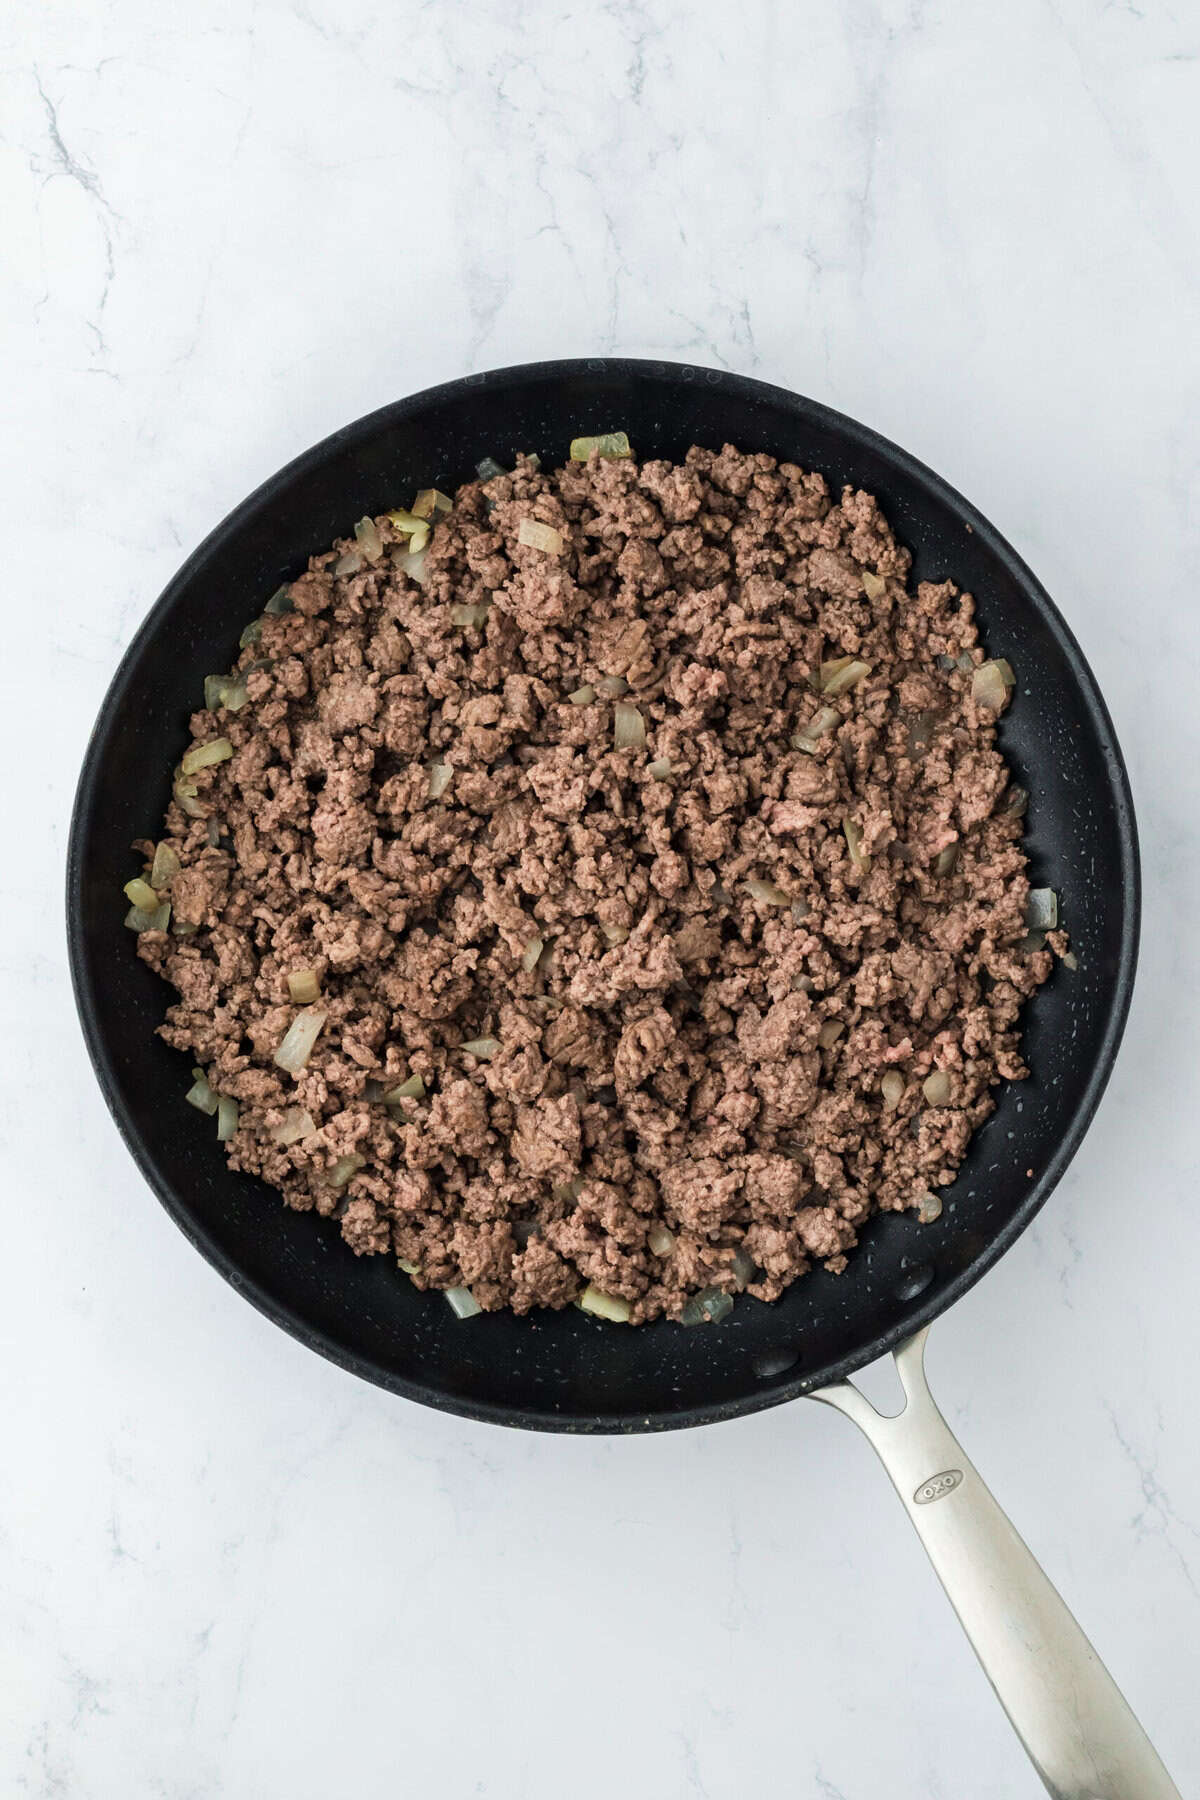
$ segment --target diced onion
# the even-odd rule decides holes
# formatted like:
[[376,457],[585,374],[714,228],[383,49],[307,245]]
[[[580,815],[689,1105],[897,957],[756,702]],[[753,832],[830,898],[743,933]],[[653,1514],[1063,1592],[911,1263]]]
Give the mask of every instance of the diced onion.
[[1011,668],[1007,662],[1002,660],[988,660],[973,669],[971,685],[971,696],[976,705],[986,710],[998,713],[1003,710],[1014,681]]
[[165,931],[169,925],[171,913],[170,902],[165,902],[151,911],[133,905],[125,916],[124,923],[127,928],[140,932],[152,930]]
[[217,1139],[222,1142],[229,1142],[235,1134],[238,1126],[239,1110],[237,1101],[233,1097],[224,1095],[219,1098],[217,1110]]
[[875,600],[881,597],[886,589],[886,581],[872,571],[862,571],[862,583],[864,591],[869,599]]
[[1032,931],[1046,931],[1056,928],[1058,924],[1058,897],[1054,890],[1047,888],[1030,888],[1028,896],[1026,910],[1026,925]]
[[388,512],[386,517],[396,532],[409,536],[421,530],[427,529],[427,521],[424,516],[402,509],[395,509]]
[[483,1309],[470,1290],[464,1286],[457,1286],[444,1290],[446,1300],[459,1320],[464,1320],[482,1313]]
[[932,1192],[927,1192],[921,1196],[916,1210],[918,1221],[923,1224],[933,1223],[941,1214],[943,1209],[943,1203],[940,1196]]
[[807,724],[790,740],[793,747],[811,754],[818,739],[838,724],[840,715],[833,708],[821,707]]
[[240,711],[247,701],[248,693],[243,675],[212,675],[205,677],[204,688],[205,708],[214,711],[224,709],[234,712]]
[[820,663],[820,686],[822,692],[834,696],[850,690],[870,672],[870,665],[849,656]]
[[411,510],[414,517],[432,522],[439,514],[449,513],[452,509],[453,503],[449,497],[435,488],[428,488],[418,491]]
[[743,1246],[739,1246],[734,1255],[731,1266],[736,1285],[742,1290],[758,1277],[759,1270],[754,1260]]
[[593,450],[602,458],[615,459],[631,457],[632,453],[628,436],[624,431],[618,431],[578,437],[571,441],[569,455],[571,460],[586,462]]
[[600,929],[609,944],[614,946],[624,943],[630,935],[628,928],[600,920]]
[[460,1046],[461,1050],[472,1055],[479,1060],[490,1060],[500,1048],[500,1041],[494,1037],[484,1036],[466,1041]]
[[943,877],[951,873],[957,864],[959,849],[958,843],[954,843],[940,850],[934,860],[934,872],[936,876]]
[[821,1048],[830,1048],[844,1032],[844,1022],[835,1019],[825,1020],[821,1026],[818,1035],[818,1042]]
[[899,1105],[905,1090],[905,1080],[897,1071],[891,1070],[884,1074],[880,1083],[884,1110],[888,1112],[894,1111]]
[[298,1013],[272,1057],[276,1065],[288,1072],[297,1074],[306,1066],[316,1041],[328,1016],[326,1012],[310,1008]]
[[463,628],[480,628],[486,623],[490,610],[490,602],[482,602],[473,604],[459,603],[451,606],[450,615],[452,622]]
[[862,851],[862,829],[852,817],[846,817],[843,821],[843,830],[851,862],[854,868],[864,874],[870,867],[871,857]]
[[393,1104],[406,1099],[420,1099],[425,1097],[426,1089],[423,1079],[419,1074],[413,1074],[403,1082],[385,1092],[382,1097],[385,1103]]
[[186,778],[177,770],[173,785],[173,796],[183,812],[190,817],[203,819],[207,817],[205,810],[197,801],[198,788],[196,783]]
[[646,729],[644,717],[637,707],[627,703],[617,702],[614,707],[614,747],[618,750],[641,747],[646,742]]
[[452,765],[442,762],[434,762],[428,768],[428,794],[431,799],[440,799],[450,787],[454,772]]
[[476,472],[480,481],[485,483],[507,473],[503,467],[495,458],[488,456],[481,459],[476,466]]
[[521,961],[521,967],[526,972],[533,971],[544,949],[544,940],[536,936],[526,947],[522,954]]
[[160,897],[152,885],[140,878],[135,878],[126,883],[123,890],[131,905],[143,911],[152,912],[156,911],[160,903]]
[[194,746],[185,753],[180,766],[183,776],[187,777],[207,767],[213,766],[231,758],[234,753],[232,745],[226,737],[220,737]]
[[1076,972],[1079,966],[1077,958],[1073,951],[1068,950],[1061,958],[1062,965],[1072,972]]
[[284,584],[277,588],[268,600],[264,608],[264,613],[273,616],[277,616],[291,613],[294,609],[294,604],[290,591],[290,584]]
[[619,675],[603,676],[597,685],[600,691],[610,697],[620,697],[628,693],[630,684],[624,676]]
[[207,819],[205,835],[206,842],[210,848],[218,848],[221,840],[221,829],[219,820],[215,816],[211,816]]
[[581,1194],[585,1184],[582,1177],[574,1177],[567,1181],[553,1185],[551,1191],[552,1198],[559,1203],[574,1204]]
[[179,872],[181,867],[180,858],[172,845],[165,840],[156,845],[153,858],[150,876],[150,886],[157,889]]
[[416,552],[393,551],[393,562],[397,569],[420,586],[425,586],[428,578],[427,563],[427,551],[423,549]]
[[287,1147],[305,1137],[312,1135],[318,1128],[309,1110],[294,1105],[285,1110],[281,1123],[272,1129],[270,1134],[273,1140],[282,1147]]
[[680,1323],[685,1326],[693,1326],[708,1323],[717,1323],[729,1314],[733,1307],[733,1297],[720,1289],[708,1288],[694,1295],[685,1303],[680,1316]]
[[675,1239],[673,1234],[662,1222],[656,1222],[650,1227],[647,1237],[647,1246],[655,1256],[664,1257],[670,1255],[675,1248]]
[[418,556],[425,552],[430,539],[431,529],[428,524],[422,522],[412,534],[409,541],[409,551],[414,556]]
[[383,551],[383,544],[373,518],[365,516],[354,525],[354,535],[360,549],[370,562],[378,561]]
[[1034,930],[1026,933],[1018,943],[1017,948],[1024,953],[1033,953],[1043,951],[1046,946],[1046,937],[1044,931]]
[[590,684],[585,684],[569,694],[567,698],[570,704],[581,707],[592,703],[596,697],[596,688]]
[[402,1257],[397,1257],[397,1265],[403,1272],[412,1277],[420,1273],[420,1269],[418,1264]]
[[669,780],[673,774],[673,767],[669,758],[660,758],[652,761],[647,765],[647,774],[657,780]]
[[195,1081],[185,1096],[187,1102],[208,1116],[214,1115],[218,1111],[219,1098],[210,1085],[202,1070],[194,1070]]
[[1012,784],[1007,792],[1002,809],[1003,814],[1014,816],[1024,816],[1028,808],[1029,794],[1025,788],[1016,784]]
[[523,517],[518,524],[518,543],[555,555],[561,554],[564,540],[560,532],[552,526],[536,519]]
[[366,1159],[359,1153],[353,1152],[337,1157],[329,1173],[330,1184],[336,1188],[344,1187],[358,1170],[364,1166]]
[[628,1322],[632,1311],[632,1304],[625,1298],[607,1294],[590,1283],[583,1291],[579,1298],[578,1304],[581,1310],[611,1322]]
[[244,649],[260,643],[262,636],[262,621],[259,617],[250,621],[244,628],[239,638],[239,648]]
[[791,896],[775,883],[757,878],[748,878],[744,884],[746,889],[754,899],[775,906],[790,906],[792,902]]
[[803,898],[797,898],[792,901],[791,908],[793,920],[798,923],[802,922],[810,916],[811,908],[807,900]]
[[290,999],[294,1004],[306,1006],[315,1003],[321,996],[320,982],[315,970],[309,967],[302,967],[287,973],[287,985]]
[[936,1070],[923,1081],[922,1090],[926,1101],[930,1107],[944,1107],[951,1102],[952,1086],[949,1074],[943,1070]]

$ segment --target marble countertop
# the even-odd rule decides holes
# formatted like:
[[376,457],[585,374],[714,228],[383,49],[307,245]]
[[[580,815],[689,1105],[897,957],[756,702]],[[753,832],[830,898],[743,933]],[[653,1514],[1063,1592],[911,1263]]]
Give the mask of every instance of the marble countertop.
[[846,1420],[807,1404],[688,1434],[612,1442],[518,1435],[425,1411],[357,1383],[266,1324],[192,1252],[138,1177],[99,1099],[72,1011],[58,902],[69,803],[85,740],[121,650],[184,553],[250,488],[301,448],[383,401],[468,370],[566,354],[646,354],[741,370],[808,392],[897,438],[971,497],[1036,567],[1082,640],[1112,709],[1136,787],[1147,880],[1143,963],[1126,1043],[1101,1112],[1060,1191],[1012,1253],[933,1332],[930,1371],[952,1422],[1109,1662],[1185,1793],[1200,1790],[1200,1435],[1196,1409],[1200,1240],[1195,1141],[1200,965],[1197,942],[1200,197],[1200,20],[1186,6],[1023,0],[1002,8],[891,0],[825,5],[530,1],[202,0],[184,9],[135,0],[0,6],[0,330],[5,370],[6,625],[3,1130],[7,1207],[0,1508],[0,1790],[70,1800],[323,1800],[331,1794],[598,1800],[613,1793],[705,1800],[781,1791],[824,1800],[1010,1800],[1039,1790],[871,1453]]

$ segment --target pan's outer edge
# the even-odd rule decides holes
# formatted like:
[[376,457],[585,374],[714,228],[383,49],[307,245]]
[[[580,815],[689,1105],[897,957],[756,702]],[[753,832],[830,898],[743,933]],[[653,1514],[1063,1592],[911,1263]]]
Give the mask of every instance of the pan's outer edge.
[[[513,365],[443,383],[386,405],[327,436],[270,476],[216,526],[179,568],[135,634],[108,688],[87,745],[72,810],[66,866],[67,947],[73,990],[89,1053],[106,1105],[141,1173],[184,1235],[233,1288],[277,1326],[348,1372],[406,1398],[476,1421],[524,1429],[581,1434],[616,1434],[686,1428],[723,1421],[791,1401],[863,1368],[949,1308],[981,1278],[1014,1243],[1054,1191],[1092,1122],[1109,1080],[1127,1021],[1136,969],[1141,913],[1140,859],[1130,783],[1110,715],[1074,634],[1042,584],[1000,533],[953,487],[911,454],[867,426],[796,392],[729,372],[646,359],[590,358]],[[1121,946],[1100,1053],[1073,1118],[1026,1200],[959,1277],[930,1301],[916,1300],[896,1325],[834,1364],[764,1381],[761,1389],[731,1401],[652,1414],[559,1415],[450,1399],[348,1354],[245,1276],[192,1222],[158,1174],[121,1107],[89,990],[82,917],[82,836],[98,773],[96,753],[103,719],[131,675],[143,644],[211,547],[264,506],[290,481],[357,437],[476,387],[568,379],[613,371],[648,380],[701,381],[809,413],[810,418],[885,455],[932,489],[1034,599],[1055,626],[1104,753],[1115,803],[1122,906]]]

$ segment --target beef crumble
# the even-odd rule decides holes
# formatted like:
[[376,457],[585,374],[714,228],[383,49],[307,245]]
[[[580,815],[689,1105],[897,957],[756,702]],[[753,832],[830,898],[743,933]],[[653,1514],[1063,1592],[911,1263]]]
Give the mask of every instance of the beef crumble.
[[[468,1287],[484,1309],[567,1305],[589,1284],[635,1322],[679,1313],[703,1289],[775,1298],[815,1260],[840,1271],[865,1219],[878,1209],[933,1214],[1000,1082],[1023,1078],[1017,1014],[1053,960],[1026,938],[1027,876],[1020,811],[994,731],[1008,692],[977,642],[972,599],[949,581],[906,587],[910,562],[869,494],[846,489],[835,501],[821,475],[728,447],[673,463],[597,457],[547,474],[523,457],[513,472],[463,486],[415,556],[408,515],[380,517],[320,556],[246,636],[235,683],[191,719],[193,750],[167,815],[155,894],[172,909],[144,919],[138,953],[179,992],[161,1035],[200,1064],[213,1092],[237,1101],[227,1159],[278,1188],[289,1207],[335,1217],[356,1253],[392,1252],[421,1288]],[[295,1022],[318,1035],[295,1072],[274,1059]]]

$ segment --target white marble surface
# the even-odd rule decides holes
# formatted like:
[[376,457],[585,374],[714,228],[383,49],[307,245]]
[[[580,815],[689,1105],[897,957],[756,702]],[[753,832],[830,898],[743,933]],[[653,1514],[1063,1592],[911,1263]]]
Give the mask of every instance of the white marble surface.
[[429,1795],[496,1800],[795,1793],[818,1800],[1009,1800],[1037,1788],[869,1451],[843,1419],[808,1405],[697,1433],[617,1443],[524,1437],[422,1411],[354,1382],[264,1323],[190,1251],[134,1172],[95,1091],[71,1008],[58,907],[67,810],[86,735],[122,647],[182,555],[262,476],[343,421],[441,377],[530,357],[625,351],[728,366],[798,387],[875,424],[946,474],[1013,538],[1069,613],[1110,701],[1136,783],[1148,884],[1142,972],[1127,1042],[1100,1118],[1043,1219],[934,1334],[930,1366],[954,1423],[1093,1635],[1187,1793],[1200,1789],[1200,1437],[1196,1407],[1200,1206],[1196,1177],[1198,773],[1200,18],[1185,4],[758,3],[500,0],[167,0],[5,0],[0,9],[0,317],[5,628],[2,1125],[6,1204],[0,1405],[0,1792],[82,1800]]

